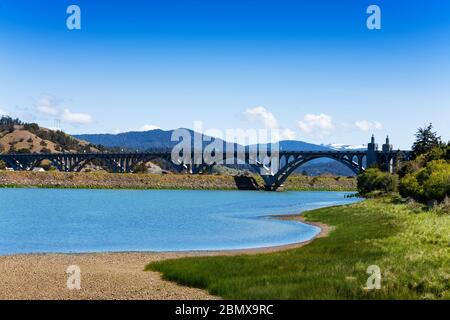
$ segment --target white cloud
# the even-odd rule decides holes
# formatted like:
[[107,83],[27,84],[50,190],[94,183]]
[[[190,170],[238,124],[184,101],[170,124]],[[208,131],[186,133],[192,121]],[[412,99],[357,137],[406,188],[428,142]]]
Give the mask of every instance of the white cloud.
[[295,132],[287,128],[282,128],[279,124],[277,119],[274,114],[267,110],[261,106],[252,108],[248,108],[244,113],[247,119],[252,122],[258,122],[262,123],[265,128],[271,130],[268,133],[272,142],[283,140],[291,140],[295,138]]
[[372,121],[363,120],[359,120],[361,121],[356,121],[354,124],[358,129],[364,132],[366,132],[372,130],[379,130],[383,129],[383,126],[380,122],[376,121],[370,122]]
[[84,113],[73,113],[68,109],[64,109],[62,116],[62,121],[73,124],[90,124],[94,121],[91,115]]
[[279,138],[275,140],[291,140],[295,139],[296,133],[293,131],[289,129],[280,129],[279,132]]
[[302,132],[309,135],[313,137],[322,138],[326,136],[330,135],[334,128],[334,125],[331,116],[322,113],[317,115],[311,114],[306,114],[303,119],[297,122],[297,125]]
[[39,99],[39,100],[35,102],[35,106],[38,112],[44,115],[51,116],[55,116],[59,114],[59,111],[56,106],[57,106],[57,102],[55,98],[51,96],[44,96]]
[[245,115],[249,121],[258,121],[263,123],[265,127],[269,128],[270,129],[277,129],[279,128],[277,119],[275,117],[271,112],[267,111],[264,107],[260,106],[254,108],[250,108],[245,111]]
[[162,129],[161,127],[154,125],[149,124],[145,124],[138,128],[119,129],[115,129],[112,131],[115,135],[116,134],[127,132],[136,132],[149,131],[153,130]]
[[155,125],[146,124],[142,126],[137,130],[134,131],[147,131],[161,129],[161,128]]

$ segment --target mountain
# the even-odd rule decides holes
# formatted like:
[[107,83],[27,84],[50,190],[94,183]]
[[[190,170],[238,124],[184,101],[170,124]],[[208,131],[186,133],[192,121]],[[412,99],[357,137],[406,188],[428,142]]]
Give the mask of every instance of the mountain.
[[365,145],[357,145],[339,144],[330,144],[326,146],[337,151],[363,151],[367,150],[367,146]]
[[[278,142],[279,147],[280,151],[327,151],[334,150],[334,149],[326,146],[313,144],[301,141],[291,140],[283,140]],[[266,145],[268,150],[269,149],[276,145],[272,143]]]
[[157,129],[155,130],[140,132],[128,132],[116,134],[88,134],[74,135],[75,138],[82,140],[88,141],[94,144],[101,145],[110,148],[123,148],[143,151],[154,148],[171,148],[178,142],[172,142],[171,137],[173,130],[167,131]]
[[61,131],[57,131],[42,127],[34,123],[24,123],[17,119],[13,119],[9,117],[0,117],[0,153],[47,153],[70,152],[95,152],[99,150],[96,147],[85,141],[77,139]]
[[[174,130],[169,130],[165,131],[160,129],[140,132],[128,132],[116,134],[89,134],[73,135],[78,139],[88,141],[94,144],[112,148],[119,148],[134,149],[142,151],[148,150],[154,148],[171,148],[176,145],[179,141],[171,141],[171,137]],[[333,148],[326,146],[313,144],[300,141],[289,140],[279,141],[280,150],[285,151],[326,151],[333,150]],[[224,145],[229,144],[220,139],[206,136],[210,141],[203,142],[204,146],[208,144],[212,141],[219,141],[224,143]],[[187,129],[193,138],[194,131]],[[267,144],[269,149],[274,144]]]
[[[146,151],[152,149],[170,149],[180,142],[178,140],[172,141],[172,135],[175,130],[168,130],[154,129],[156,130],[144,131],[140,131],[138,132],[134,131],[116,134],[88,134],[74,135],[75,138],[89,142],[96,145],[101,145],[108,148],[116,148],[137,151]],[[217,145],[222,144],[223,148],[230,147],[234,145],[218,138],[214,138],[206,135],[202,135],[189,129],[183,129],[187,131],[191,138],[191,144],[194,148],[194,134],[198,134],[201,138],[203,137],[202,145],[204,147],[212,142],[216,143]]]

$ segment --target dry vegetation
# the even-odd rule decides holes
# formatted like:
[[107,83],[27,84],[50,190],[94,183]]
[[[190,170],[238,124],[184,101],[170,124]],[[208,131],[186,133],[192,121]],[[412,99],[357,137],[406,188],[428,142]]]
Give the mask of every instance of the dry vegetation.
[[[54,187],[77,188],[119,188],[142,189],[225,189],[234,190],[238,189],[235,176],[227,175],[200,175],[178,174],[117,174],[102,172],[89,172],[69,173],[52,171],[48,172],[20,172],[0,171],[0,185],[4,187]],[[310,177],[293,175],[287,181],[285,185],[285,190],[321,190],[352,191],[356,189],[356,179],[343,177]],[[258,176],[249,176],[248,179],[254,179],[259,186],[263,185],[262,179]]]

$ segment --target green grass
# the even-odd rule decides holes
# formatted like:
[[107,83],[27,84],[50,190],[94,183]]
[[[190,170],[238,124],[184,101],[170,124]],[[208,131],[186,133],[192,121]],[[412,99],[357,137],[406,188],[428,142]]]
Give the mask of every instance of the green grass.
[[[207,289],[210,293],[229,299],[450,299],[450,215],[427,212],[412,208],[405,204],[397,203],[391,199],[371,199],[360,203],[346,206],[326,208],[305,213],[307,221],[319,221],[335,227],[328,237],[315,240],[310,244],[300,248],[276,253],[249,255],[190,258],[164,261],[150,264],[145,269],[160,271],[165,279],[172,280],[184,285]],[[379,265],[382,275],[382,290],[364,290],[368,276],[366,270],[369,265]]]

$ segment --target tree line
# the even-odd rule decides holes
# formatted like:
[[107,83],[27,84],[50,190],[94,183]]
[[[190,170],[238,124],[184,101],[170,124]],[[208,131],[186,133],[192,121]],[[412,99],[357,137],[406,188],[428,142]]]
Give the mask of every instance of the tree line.
[[369,168],[357,177],[358,181],[358,190],[361,195],[368,196],[397,192],[404,198],[409,199],[431,206],[442,205],[446,210],[450,210],[450,143],[443,142],[441,138],[433,129],[433,125],[429,124],[428,126],[418,129],[415,135],[415,141],[412,146],[413,160],[404,162],[397,168],[395,174],[391,174],[384,172],[378,168]]

